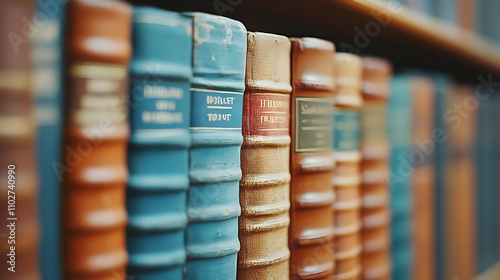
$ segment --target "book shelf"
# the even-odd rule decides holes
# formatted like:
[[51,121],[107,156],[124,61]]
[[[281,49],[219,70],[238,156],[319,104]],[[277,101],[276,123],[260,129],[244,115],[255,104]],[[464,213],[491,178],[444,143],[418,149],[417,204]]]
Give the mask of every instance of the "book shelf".
[[477,76],[490,74],[500,77],[500,48],[493,43],[480,37],[473,32],[463,30],[410,10],[400,4],[378,0],[275,0],[271,1],[259,0],[178,0],[171,1],[149,0],[128,0],[135,5],[148,5],[178,11],[199,11],[221,15],[239,20],[244,23],[248,30],[276,33],[292,37],[305,36],[322,38],[334,42],[338,51],[354,52],[363,55],[375,55],[390,59],[398,67],[420,68],[433,71],[441,71],[465,80],[476,80]]

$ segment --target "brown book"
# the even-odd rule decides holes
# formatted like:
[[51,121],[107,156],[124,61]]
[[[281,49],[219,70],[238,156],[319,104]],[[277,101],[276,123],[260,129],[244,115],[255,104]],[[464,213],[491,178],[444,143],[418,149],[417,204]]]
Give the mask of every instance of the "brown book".
[[413,236],[415,252],[414,254],[413,275],[414,279],[426,279],[433,280],[435,276],[435,242],[434,237],[435,231],[434,227],[436,211],[435,213],[435,199],[435,173],[434,158],[435,144],[433,140],[435,109],[435,89],[432,80],[422,77],[413,77],[413,81],[412,101],[413,99],[412,138],[413,152],[419,160],[414,162],[414,172],[412,178],[414,197],[413,215],[414,219],[414,231]]
[[333,221],[332,204],[334,200],[334,195],[331,183],[333,172],[333,157],[331,145],[332,137],[332,99],[335,87],[333,74],[334,66],[334,45],[330,42],[313,38],[292,38],[292,64],[291,129],[291,155],[290,159],[291,185],[290,199],[291,199],[289,238],[289,247],[291,252],[290,265],[290,279],[332,279],[334,265],[333,250]]
[[335,279],[358,279],[361,272],[360,254],[361,250],[360,231],[361,226],[360,207],[361,202],[360,191],[360,162],[361,158],[360,145],[360,115],[359,110],[362,105],[361,90],[362,68],[362,61],[359,56],[347,53],[336,53],[335,58],[335,65],[334,69],[337,86],[335,99],[334,120],[334,139],[333,143],[335,164],[335,173],[332,178],[335,194],[334,212],[335,232],[334,250],[335,254]]
[[241,246],[238,257],[237,279],[289,279],[289,263],[288,234],[290,199],[290,182],[289,159],[290,140],[289,127],[290,93],[292,89],[290,82],[290,58],[291,44],[287,37],[271,34],[249,32],[247,38],[246,72],[242,130],[244,139],[241,151],[242,178],[240,182],[240,202],[242,213],[239,219],[239,238]]
[[62,211],[64,275],[64,279],[125,279],[125,268],[127,261],[127,255],[125,241],[125,229],[127,218],[125,206],[125,188],[127,180],[126,148],[129,132],[127,121],[127,68],[131,53],[130,39],[131,11],[130,5],[120,1],[76,0],[68,3],[67,19],[66,64],[66,102],[63,162],[60,168],[63,182]]
[[387,102],[390,91],[390,80],[392,73],[392,67],[388,61],[380,58],[366,57],[363,60],[363,72],[362,93],[364,104],[361,113],[361,149],[362,153],[361,172],[362,176],[361,189],[362,206],[361,210],[363,222],[362,227],[362,264],[363,270],[362,279],[391,279],[390,238],[390,208],[389,204],[390,192],[387,177],[389,170],[389,147],[386,116]]
[[475,272],[475,244],[476,236],[475,211],[476,173],[474,158],[474,150],[477,109],[474,109],[474,103],[476,99],[473,87],[453,85],[451,89],[447,106],[449,110],[445,117],[448,126],[446,130],[448,137],[448,154],[445,178],[444,200],[445,252],[444,270],[446,279],[473,279]]
[[38,258],[38,193],[37,174],[35,160],[35,144],[36,132],[34,120],[34,113],[33,92],[31,80],[31,44],[29,31],[26,27],[23,19],[31,21],[35,1],[19,0],[0,1],[0,58],[0,164],[1,168],[0,177],[3,183],[0,195],[0,218],[3,223],[0,230],[0,280],[39,280]]
[[473,0],[459,0],[457,6],[457,13],[458,23],[461,28],[471,31],[475,31],[476,13],[476,9],[477,1]]

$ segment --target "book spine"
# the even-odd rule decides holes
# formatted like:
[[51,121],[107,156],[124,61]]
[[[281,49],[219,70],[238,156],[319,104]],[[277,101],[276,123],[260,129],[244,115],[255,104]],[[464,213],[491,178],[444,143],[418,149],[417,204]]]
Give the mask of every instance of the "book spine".
[[334,235],[332,205],[334,201],[334,193],[331,184],[334,164],[331,144],[332,138],[332,123],[333,95],[335,86],[333,73],[334,67],[334,46],[330,42],[312,38],[292,39],[292,68],[291,123],[291,154],[290,158],[291,188],[290,194],[291,206],[290,213],[289,248],[291,252],[290,263],[290,278],[297,279],[329,279],[333,277],[334,264],[333,251],[333,239]]
[[61,161],[62,127],[62,46],[63,26],[65,7],[57,2],[49,3],[45,1],[37,0],[35,16],[46,16],[48,19],[46,23],[40,26],[34,38],[33,60],[34,64],[33,72],[36,103],[37,136],[37,154],[40,186],[39,197],[40,228],[41,232],[40,245],[40,268],[43,279],[52,279],[57,280],[61,279],[60,232],[60,195],[61,191],[59,178],[53,170],[52,163]]
[[415,75],[414,80],[414,89],[412,93],[412,101],[413,105],[412,112],[412,149],[414,170],[412,183],[413,187],[414,203],[414,211],[413,216],[415,223],[413,237],[415,248],[419,248],[415,252],[413,275],[413,279],[434,279],[435,263],[435,255],[433,251],[435,247],[434,226],[435,207],[434,203],[428,203],[435,201],[435,168],[434,164],[435,160],[434,152],[436,148],[435,142],[433,138],[435,111],[435,89],[431,79]]
[[389,95],[392,67],[388,61],[373,57],[364,57],[363,62],[363,75],[362,90],[364,102],[361,112],[361,149],[362,153],[361,170],[361,204],[362,226],[362,266],[364,279],[390,279],[391,262],[390,257],[390,214],[389,204],[390,192],[387,177],[389,170],[389,147],[387,131],[387,100]]
[[391,84],[391,94],[388,105],[388,128],[391,151],[390,164],[391,168],[389,177],[391,190],[391,208],[392,212],[391,231],[391,252],[393,264],[392,279],[410,279],[411,267],[413,256],[413,248],[411,240],[411,234],[413,223],[411,216],[413,202],[410,187],[413,168],[410,162],[411,144],[411,109],[410,105],[411,81],[409,77],[404,75],[397,75],[393,77]]
[[[463,85],[453,85],[450,89],[450,97],[446,106],[451,113],[445,114],[446,128],[448,139],[449,155],[447,159],[445,175],[444,199],[445,255],[444,271],[447,278],[457,277],[459,279],[473,279],[475,272],[475,238],[476,232],[475,209],[474,201],[476,196],[476,170],[473,158],[473,150],[476,133],[476,113],[478,104],[471,106],[470,100],[474,100],[474,88]],[[463,107],[462,111],[452,111],[452,108]]]
[[32,19],[35,6],[34,1],[23,1],[9,0],[0,2],[0,69],[0,145],[0,165],[2,169],[0,177],[4,185],[0,195],[2,209],[0,217],[4,224],[0,230],[0,258],[1,262],[0,279],[10,280],[25,279],[40,279],[38,254],[39,240],[38,201],[38,177],[36,165],[36,135],[34,97],[32,84],[31,59],[32,43],[26,33],[22,19]]
[[479,101],[478,119],[477,122],[478,133],[476,145],[477,160],[477,181],[476,212],[477,227],[478,231],[476,237],[477,260],[476,273],[479,274],[486,272],[499,261],[499,253],[497,249],[499,240],[498,201],[498,154],[499,150],[498,145],[498,134],[497,130],[499,123],[498,108],[498,97],[490,95],[484,98],[481,94]]
[[[125,242],[125,230],[127,217],[125,206],[125,191],[128,174],[126,164],[126,145],[129,134],[127,119],[127,67],[131,53],[130,40],[131,10],[129,5],[120,1],[75,0],[69,3],[67,15],[66,84],[66,104],[63,161],[58,166],[63,183],[63,254],[65,279],[125,279],[125,267],[128,259]],[[95,38],[103,38],[108,43],[97,49],[95,47]]]
[[335,194],[334,212],[335,234],[334,246],[335,258],[335,279],[354,279],[360,276],[361,270],[360,256],[361,248],[360,232],[361,226],[360,208],[361,204],[360,187],[361,176],[360,169],[361,154],[360,149],[360,115],[359,110],[362,105],[361,93],[362,61],[359,56],[346,53],[336,53],[335,58],[335,75],[337,86],[334,114],[334,138],[333,145],[335,164],[335,172],[332,178]]
[[290,180],[289,161],[290,137],[289,132],[290,122],[289,118],[291,85],[290,84],[290,41],[284,36],[261,33],[248,33],[248,41],[246,71],[246,87],[243,106],[243,145],[241,151],[242,178],[240,182],[240,202],[242,209],[242,214],[239,220],[239,236],[241,247],[238,258],[238,279],[289,279],[289,263],[288,234],[290,199]]
[[241,212],[239,204],[239,182],[241,178],[240,159],[240,151],[243,140],[241,128],[243,103],[245,63],[247,41],[245,28],[241,23],[227,18],[200,13],[188,13],[193,19],[193,77],[191,89],[192,98],[191,113],[191,127],[192,147],[190,153],[190,185],[187,204],[188,222],[186,237],[187,262],[186,269],[186,279],[236,279],[237,256],[240,246],[238,239],[238,218]]
[[185,244],[185,231],[187,224],[186,202],[189,185],[189,150],[191,139],[189,131],[191,98],[190,85],[192,74],[191,62],[192,54],[192,20],[177,13],[144,7],[133,8],[132,27],[132,41],[133,53],[130,69],[130,125],[131,133],[128,149],[128,166],[130,175],[127,187],[127,210],[129,217],[127,232],[127,247],[130,258],[127,270],[127,276],[151,279],[183,279],[183,268],[186,259]]

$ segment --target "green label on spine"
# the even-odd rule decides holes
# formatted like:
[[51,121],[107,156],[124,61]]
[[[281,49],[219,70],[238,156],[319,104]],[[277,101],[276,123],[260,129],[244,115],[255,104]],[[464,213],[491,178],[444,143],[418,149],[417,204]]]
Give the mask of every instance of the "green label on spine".
[[332,133],[332,100],[328,98],[315,98],[295,97],[295,146],[294,148],[296,153],[305,152],[313,152],[330,151],[331,149]]

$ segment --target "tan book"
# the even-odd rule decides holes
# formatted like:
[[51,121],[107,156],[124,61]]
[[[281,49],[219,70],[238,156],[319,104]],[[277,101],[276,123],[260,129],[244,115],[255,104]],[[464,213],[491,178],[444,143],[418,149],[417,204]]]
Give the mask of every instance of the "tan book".
[[247,37],[248,43],[247,48],[245,90],[243,108],[243,142],[241,153],[242,178],[240,182],[240,202],[242,213],[239,219],[239,237],[241,248],[239,252],[237,278],[242,280],[265,279],[289,279],[289,263],[288,234],[290,199],[290,172],[289,168],[290,148],[290,122],[289,118],[291,85],[290,84],[290,59],[291,43],[287,37],[271,34],[249,32]]
[[362,258],[362,264],[363,268],[362,279],[391,279],[390,238],[390,208],[389,204],[390,194],[387,178],[389,167],[389,147],[386,114],[388,97],[390,93],[390,80],[392,73],[392,66],[387,60],[374,57],[364,57],[363,62],[363,74],[362,91],[364,102],[361,112],[361,149],[362,153],[361,170],[362,176],[361,189],[362,205],[361,210],[363,222],[362,227],[362,241],[363,245]]
[[361,158],[360,145],[360,111],[363,101],[361,97],[362,65],[362,59],[357,55],[346,53],[338,53],[334,55],[335,65],[335,75],[337,86],[335,97],[334,120],[334,137],[333,144],[335,164],[335,173],[332,179],[336,199],[333,207],[334,211],[335,233],[334,249],[335,253],[335,279],[359,279],[361,271],[360,254],[362,248],[360,232],[361,226],[360,208],[361,204],[360,187],[361,180],[360,165]]

